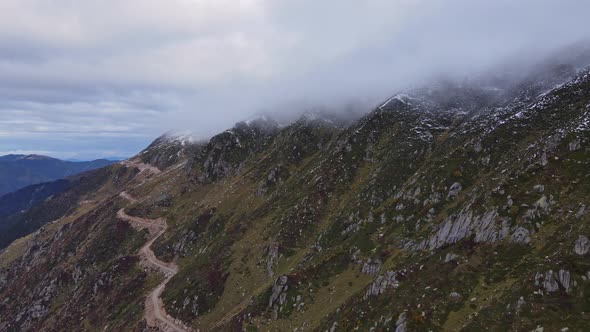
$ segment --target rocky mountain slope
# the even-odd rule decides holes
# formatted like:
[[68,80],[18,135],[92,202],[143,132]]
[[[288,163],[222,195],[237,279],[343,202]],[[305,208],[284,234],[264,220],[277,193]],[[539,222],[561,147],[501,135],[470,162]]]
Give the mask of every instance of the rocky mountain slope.
[[12,192],[30,185],[62,179],[71,175],[88,171],[107,166],[116,162],[102,159],[92,161],[76,162],[65,161],[40,155],[7,155],[0,157],[0,196]]
[[517,83],[443,82],[398,94],[350,125],[308,115],[284,127],[270,120],[243,122],[203,143],[163,136],[130,161],[111,166],[93,190],[71,198],[78,206],[33,234],[16,241],[0,253],[0,331],[102,330],[107,331],[353,331],[475,331],[586,330],[590,311],[590,71],[563,65],[543,68]]

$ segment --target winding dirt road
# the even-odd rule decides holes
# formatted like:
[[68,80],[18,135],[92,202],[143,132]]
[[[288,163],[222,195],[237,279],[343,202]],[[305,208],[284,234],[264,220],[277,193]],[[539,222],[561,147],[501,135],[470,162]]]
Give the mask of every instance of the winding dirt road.
[[[159,260],[152,251],[151,246],[167,229],[167,224],[165,218],[149,219],[131,216],[125,213],[124,209],[120,209],[117,213],[117,217],[122,220],[127,222],[137,229],[147,229],[151,237],[149,241],[139,250],[138,254],[144,264],[151,269],[154,269],[164,274],[166,278],[147,296],[145,304],[145,316],[148,326],[157,327],[166,332],[172,331],[181,332],[194,331],[179,320],[172,317],[166,313],[163,303],[160,297],[166,285],[170,280],[178,271],[177,266],[173,263],[169,263]],[[126,192],[121,192],[120,196],[132,203],[138,202],[138,200]]]
[[161,170],[154,166],[132,160],[125,160],[119,163],[127,167],[134,167],[139,169],[140,173],[144,173],[157,174],[161,173]]
[[137,203],[138,201],[139,200],[135,198],[126,192],[124,191],[119,194],[119,196],[131,202],[132,203]]

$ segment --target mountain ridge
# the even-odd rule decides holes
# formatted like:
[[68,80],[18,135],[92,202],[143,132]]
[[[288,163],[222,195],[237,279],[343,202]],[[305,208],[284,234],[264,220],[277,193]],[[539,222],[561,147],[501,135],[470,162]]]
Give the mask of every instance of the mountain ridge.
[[[161,137],[129,161],[105,168],[85,188],[73,187],[61,194],[79,206],[58,215],[32,235],[19,240],[0,253],[0,330],[30,330],[66,328],[146,331],[166,328],[145,319],[145,300],[168,277],[143,268],[137,254],[149,237],[149,232],[137,230],[116,216],[121,209],[131,218],[167,221],[166,231],[153,240],[150,249],[158,260],[179,267],[159,296],[167,313],[195,330],[229,331],[444,330],[584,330],[588,318],[590,218],[587,207],[590,203],[590,71],[539,69],[536,77],[510,86],[502,94],[483,85],[442,84],[390,99],[346,127],[306,116],[283,127],[269,122],[242,122],[204,142],[187,142]],[[50,206],[39,211],[54,211]]]

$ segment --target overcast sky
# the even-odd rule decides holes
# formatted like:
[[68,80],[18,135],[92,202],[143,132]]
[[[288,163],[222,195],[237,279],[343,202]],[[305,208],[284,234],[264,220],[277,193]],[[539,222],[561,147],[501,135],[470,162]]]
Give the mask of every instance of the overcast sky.
[[281,112],[296,105],[327,105],[335,107],[352,100],[363,100],[374,105],[400,88],[440,73],[467,74],[483,70],[495,63],[515,54],[532,58],[587,37],[590,2],[582,0],[430,0],[157,0],[0,0],[0,153],[41,153],[63,158],[87,158],[129,156],[139,151],[158,135],[169,130],[191,130],[196,136],[207,137],[258,112]]

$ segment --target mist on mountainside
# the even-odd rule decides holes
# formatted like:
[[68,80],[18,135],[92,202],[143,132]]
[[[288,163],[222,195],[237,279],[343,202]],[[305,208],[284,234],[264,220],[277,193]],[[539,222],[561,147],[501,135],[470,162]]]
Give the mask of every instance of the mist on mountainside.
[[[83,159],[134,154],[162,133],[169,131],[189,131],[200,138],[207,138],[257,114],[270,114],[286,123],[304,112],[322,110],[354,118],[374,108],[397,92],[441,80],[465,80],[495,72],[499,77],[520,76],[530,67],[566,48],[589,39],[586,23],[590,4],[583,1],[474,1],[463,0],[403,1],[317,1],[278,2],[274,1],[216,2],[179,0],[164,2],[131,0],[124,3],[109,0],[98,3],[55,1],[50,6],[34,1],[7,0],[0,3],[0,11],[10,13],[0,28],[0,46],[4,51],[0,58],[0,136],[12,139],[0,141],[0,150],[5,154],[23,151],[65,158]],[[105,16],[103,8],[118,8]]]
[[[349,22],[365,22],[367,18],[357,18],[367,12],[340,14],[349,18],[335,21],[336,26],[326,29],[318,23],[317,36],[310,32],[310,28],[302,29],[310,33],[302,43],[308,42],[317,50],[307,52],[321,53],[350,35],[359,38],[350,49],[327,61],[302,57],[289,60],[291,67],[285,69],[278,75],[250,81],[232,81],[230,90],[218,90],[211,94],[197,94],[192,100],[193,107],[179,111],[177,118],[172,113],[166,124],[172,127],[191,129],[200,137],[223,130],[237,121],[248,119],[257,114],[291,120],[307,112],[318,112],[354,119],[378,106],[396,93],[443,82],[455,84],[484,84],[504,90],[525,79],[539,68],[566,64],[578,69],[590,63],[590,33],[582,26],[584,19],[577,20],[572,10],[580,4],[557,6],[548,2],[536,3],[521,2],[516,4],[503,1],[489,4],[453,1],[444,3],[436,2],[431,8],[423,3],[406,4],[403,14],[387,23],[374,23],[384,30],[356,31],[358,26]],[[304,23],[292,18],[289,29],[301,28]],[[387,14],[372,13],[375,20]],[[382,4],[381,10],[389,14],[387,6]],[[205,121],[212,125],[205,128],[200,127]],[[206,110],[216,115],[213,119]]]

